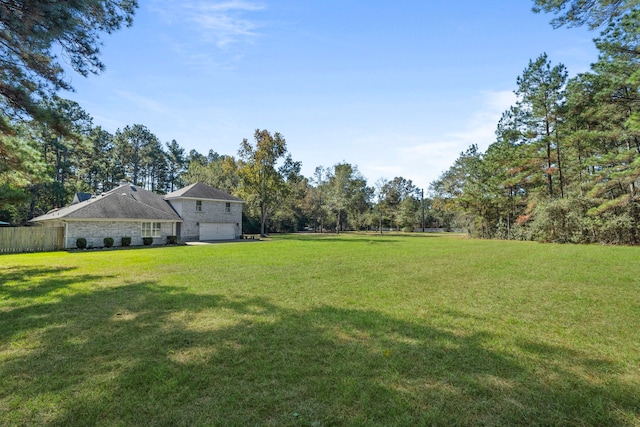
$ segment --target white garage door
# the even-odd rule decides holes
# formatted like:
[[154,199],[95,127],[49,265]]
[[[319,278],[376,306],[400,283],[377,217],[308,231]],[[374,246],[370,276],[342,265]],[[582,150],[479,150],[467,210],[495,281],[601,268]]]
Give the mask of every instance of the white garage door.
[[199,230],[199,240],[226,240],[235,239],[236,235],[236,225],[233,223],[200,223]]

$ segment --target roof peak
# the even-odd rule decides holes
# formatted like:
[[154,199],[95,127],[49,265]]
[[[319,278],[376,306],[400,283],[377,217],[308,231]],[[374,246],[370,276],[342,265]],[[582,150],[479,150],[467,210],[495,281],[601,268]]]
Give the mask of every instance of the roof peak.
[[242,202],[242,200],[230,194],[202,182],[196,182],[166,195],[164,200],[170,199],[183,198],[200,199],[221,200],[238,202]]

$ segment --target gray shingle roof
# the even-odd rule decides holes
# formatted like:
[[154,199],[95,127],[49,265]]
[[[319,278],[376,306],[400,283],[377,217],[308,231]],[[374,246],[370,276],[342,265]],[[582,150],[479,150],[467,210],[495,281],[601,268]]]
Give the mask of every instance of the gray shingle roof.
[[236,197],[203,183],[195,183],[188,186],[170,193],[165,196],[165,200],[180,198],[201,199],[205,199],[223,201],[243,202],[242,200]]
[[180,217],[170,205],[164,200],[163,196],[129,184],[124,184],[102,195],[94,196],[85,201],[52,211],[44,215],[31,219],[36,222],[59,219],[122,219],[150,220],[167,221],[181,221]]

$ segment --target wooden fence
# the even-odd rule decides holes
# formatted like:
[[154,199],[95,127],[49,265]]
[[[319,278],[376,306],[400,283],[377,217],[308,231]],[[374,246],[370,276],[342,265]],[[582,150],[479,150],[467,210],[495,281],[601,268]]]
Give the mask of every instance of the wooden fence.
[[64,227],[52,227],[34,226],[32,227],[0,227],[0,253],[40,252],[45,251],[52,251],[64,249]]

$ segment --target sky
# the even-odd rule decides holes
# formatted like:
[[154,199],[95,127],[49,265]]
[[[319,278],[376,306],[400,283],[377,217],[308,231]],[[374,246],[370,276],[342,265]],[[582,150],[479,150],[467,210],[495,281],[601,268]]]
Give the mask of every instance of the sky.
[[79,103],[94,119],[94,123],[111,132],[135,124],[145,125],[164,143],[174,139],[185,149],[236,156],[243,138],[252,141],[256,128],[281,133],[294,160],[302,162],[302,174],[311,178],[317,166],[329,167],[345,162],[355,165],[371,186],[381,179],[406,178],[425,190],[473,143],[483,151],[495,140],[495,130],[502,113],[515,103],[516,80],[531,60],[546,52],[552,64],[564,63],[571,76],[587,71],[598,56],[592,39],[598,35],[583,28],[553,29],[549,23],[553,15],[532,13],[532,0],[368,0],[141,0],[132,26],[104,36],[101,57],[107,68],[103,73],[86,78],[70,72],[67,76],[76,92],[60,94]]

